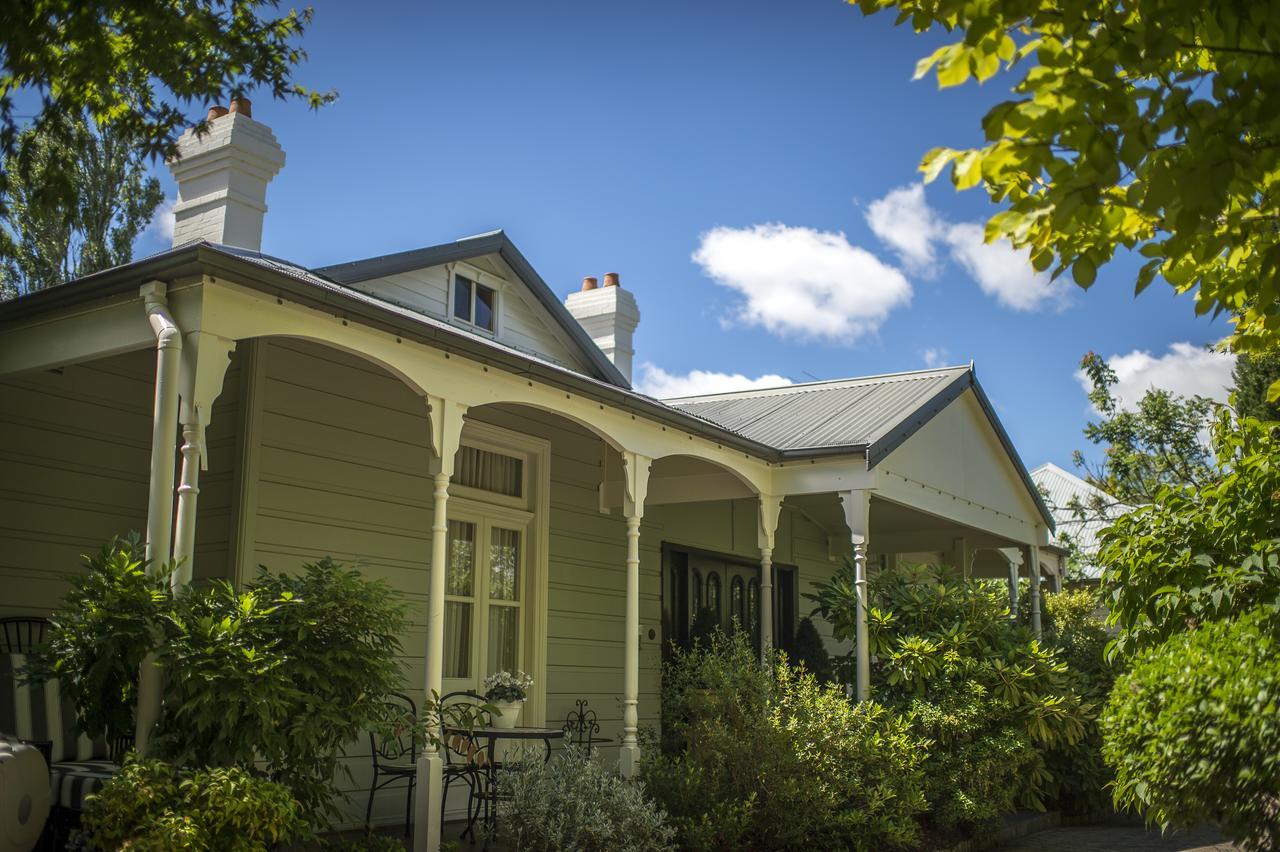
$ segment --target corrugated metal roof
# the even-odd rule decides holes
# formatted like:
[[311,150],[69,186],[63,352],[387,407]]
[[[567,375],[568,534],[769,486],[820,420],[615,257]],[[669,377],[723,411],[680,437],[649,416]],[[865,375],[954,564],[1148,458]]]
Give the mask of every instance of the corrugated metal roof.
[[[1105,492],[1091,485],[1079,477],[1050,462],[1032,470],[1032,479],[1043,494],[1047,505],[1055,520],[1054,543],[1063,544],[1068,537],[1075,543],[1084,559],[1082,570],[1085,576],[1093,578],[1100,576],[1101,571],[1091,560],[1098,550],[1100,533],[1115,519],[1132,510],[1130,506],[1121,503]],[[1084,518],[1075,508],[1077,503],[1085,509]]]
[[791,450],[857,446],[870,447],[891,438],[898,429],[920,413],[920,409],[969,373],[969,367],[951,367],[913,372],[665,400],[679,410],[702,417],[749,438],[782,450]]

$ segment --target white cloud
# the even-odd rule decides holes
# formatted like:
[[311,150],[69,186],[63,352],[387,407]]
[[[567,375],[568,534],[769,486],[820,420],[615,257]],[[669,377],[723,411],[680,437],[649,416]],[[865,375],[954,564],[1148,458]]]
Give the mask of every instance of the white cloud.
[[945,230],[944,224],[925,200],[923,183],[898,187],[869,205],[865,217],[873,233],[898,253],[905,265],[913,271],[931,273],[936,260],[935,243]]
[[694,370],[684,374],[670,374],[653,363],[646,362],[641,365],[641,373],[635,387],[641,392],[662,399],[751,389],[783,386],[793,384],[790,380],[780,375],[770,374],[752,378],[745,375],[699,370]]
[[998,303],[1017,311],[1033,311],[1049,305],[1064,305],[1067,293],[1064,285],[1052,285],[1047,274],[1036,272],[1030,263],[1029,250],[1016,250],[1005,238],[993,243],[984,243],[984,227],[974,223],[962,223],[947,228],[944,239],[950,248],[952,258],[964,268],[985,293],[995,298]]
[[152,219],[143,231],[143,236],[155,238],[158,242],[168,243],[172,242],[175,224],[174,207],[177,199],[165,199],[157,208]]
[[758,326],[780,335],[850,343],[877,330],[893,309],[910,303],[912,287],[900,270],[879,260],[872,253],[849,243],[844,234],[774,223],[741,228],[719,227],[704,233],[692,259],[716,282],[740,293],[745,299],[737,307],[737,321]]
[[906,268],[918,275],[934,277],[945,253],[1001,305],[1019,312],[1065,305],[1069,291],[1064,285],[1052,285],[1047,275],[1035,272],[1029,261],[1029,250],[1015,250],[1005,239],[992,244],[984,243],[984,228],[976,223],[949,224],[926,200],[923,184],[916,183],[896,188],[867,206],[866,219],[872,231],[900,256]]
[[922,360],[927,368],[936,368],[945,365],[948,361],[949,357],[949,352],[944,348],[927,348],[921,354]]
[[[1148,389],[1159,388],[1187,397],[1197,395],[1224,402],[1233,383],[1232,372],[1235,365],[1235,355],[1210,351],[1187,342],[1172,343],[1167,354],[1157,357],[1146,351],[1135,350],[1127,355],[1114,355],[1106,360],[1119,379],[1112,391],[1122,408],[1134,409]],[[1086,393],[1092,389],[1087,375],[1081,370],[1076,372],[1075,377]]]

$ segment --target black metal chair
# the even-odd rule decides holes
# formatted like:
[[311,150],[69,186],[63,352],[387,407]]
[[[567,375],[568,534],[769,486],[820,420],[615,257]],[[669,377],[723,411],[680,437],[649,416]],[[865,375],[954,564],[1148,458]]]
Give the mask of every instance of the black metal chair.
[[566,742],[571,743],[585,750],[586,757],[590,757],[594,748],[597,744],[610,743],[612,739],[595,736],[601,731],[596,712],[588,708],[588,701],[584,699],[577,699],[576,704],[576,709],[569,713],[563,726]]
[[51,623],[47,619],[26,617],[8,617],[0,619],[0,653],[15,653],[26,654],[34,650],[44,642],[46,632]]
[[[444,745],[445,763],[443,770],[441,809],[441,820],[443,824],[450,786],[457,780],[463,783],[468,787],[467,826],[459,837],[475,839],[474,827],[482,806],[487,808],[488,755],[473,734],[441,729]],[[481,705],[485,703],[484,697],[473,691],[460,690],[448,693],[440,699],[442,729],[449,725],[447,707],[459,704]]]
[[366,812],[366,830],[371,830],[371,818],[375,792],[399,781],[407,781],[405,821],[405,835],[410,836],[412,821],[413,791],[415,787],[417,751],[412,729],[417,717],[416,705],[410,697],[399,693],[390,693],[384,699],[389,711],[391,725],[389,729],[369,732],[373,771]]

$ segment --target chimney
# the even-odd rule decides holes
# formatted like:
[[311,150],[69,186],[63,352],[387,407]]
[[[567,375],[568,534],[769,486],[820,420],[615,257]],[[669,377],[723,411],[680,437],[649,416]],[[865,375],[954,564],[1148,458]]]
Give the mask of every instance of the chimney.
[[596,277],[585,277],[581,291],[570,294],[566,300],[566,308],[630,384],[634,359],[633,335],[641,317],[634,295],[620,286],[618,273],[611,272],[604,275],[604,286],[599,286]]
[[251,118],[251,101],[236,97],[229,107],[214,106],[208,112],[208,132],[201,138],[190,128],[178,139],[179,156],[167,163],[178,185],[178,199],[174,207],[173,246],[203,240],[256,251],[261,251],[263,219],[266,211],[266,186],[286,162],[284,153],[268,126]]

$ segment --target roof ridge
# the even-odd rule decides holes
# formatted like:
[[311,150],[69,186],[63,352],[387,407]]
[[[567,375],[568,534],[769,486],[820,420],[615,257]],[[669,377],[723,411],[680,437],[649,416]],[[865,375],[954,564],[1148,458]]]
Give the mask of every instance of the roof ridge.
[[733,391],[722,391],[676,397],[663,398],[662,401],[668,404],[691,403],[698,401],[712,401],[729,398],[749,398],[753,396],[764,396],[818,389],[825,387],[849,387],[857,384],[876,381],[945,374],[960,371],[972,371],[971,365],[958,365],[952,366],[874,374],[766,387],[749,388]]

